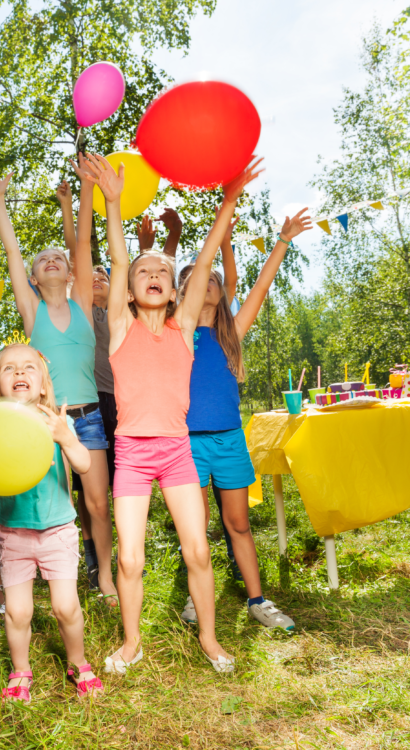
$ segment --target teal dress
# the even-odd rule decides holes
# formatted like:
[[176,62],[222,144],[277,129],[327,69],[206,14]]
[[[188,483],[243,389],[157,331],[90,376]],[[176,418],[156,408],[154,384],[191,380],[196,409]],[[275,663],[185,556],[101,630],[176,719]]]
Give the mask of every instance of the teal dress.
[[96,338],[93,329],[83,311],[77,303],[68,299],[71,317],[69,326],[64,333],[58,330],[51,321],[46,304],[43,299],[39,302],[30,344],[42,353],[50,361],[49,370],[53,384],[56,401],[59,406],[65,403],[69,405],[98,403],[98,393],[94,375]]

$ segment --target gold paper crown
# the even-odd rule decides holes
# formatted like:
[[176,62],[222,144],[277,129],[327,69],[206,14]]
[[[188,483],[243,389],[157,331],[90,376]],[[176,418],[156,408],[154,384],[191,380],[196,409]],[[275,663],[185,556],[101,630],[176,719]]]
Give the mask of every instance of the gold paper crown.
[[18,332],[20,331],[15,330],[14,332],[13,330],[13,339],[10,335],[5,342],[5,340],[2,341],[4,347],[8,346],[12,344],[18,344],[29,345],[31,339],[30,338],[26,338],[23,333]]

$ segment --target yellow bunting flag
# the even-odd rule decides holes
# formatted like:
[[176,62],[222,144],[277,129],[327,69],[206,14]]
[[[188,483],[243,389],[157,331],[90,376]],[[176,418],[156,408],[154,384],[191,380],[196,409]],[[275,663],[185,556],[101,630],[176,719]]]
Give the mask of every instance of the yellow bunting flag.
[[377,201],[369,204],[370,206],[371,207],[378,210],[384,210],[384,207],[381,201]]
[[2,279],[0,279],[0,299],[1,301],[4,289],[4,280]]
[[317,223],[318,226],[324,231],[330,235],[331,235],[331,232],[328,220],[326,218],[325,220],[319,221]]
[[263,238],[262,237],[251,241],[251,245],[252,244],[261,252],[265,254],[266,254],[265,243]]

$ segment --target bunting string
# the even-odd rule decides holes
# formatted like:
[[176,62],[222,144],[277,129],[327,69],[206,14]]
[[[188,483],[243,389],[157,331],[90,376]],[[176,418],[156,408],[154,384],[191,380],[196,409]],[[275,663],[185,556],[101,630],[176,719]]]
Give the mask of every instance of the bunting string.
[[[402,199],[410,194],[410,187],[387,195],[380,199],[376,200],[369,200],[361,201],[327,215],[315,216],[311,218],[312,223],[317,224],[326,234],[333,235],[329,223],[332,220],[337,220],[342,226],[346,233],[348,229],[348,215],[356,211],[369,207],[378,210],[384,210],[383,202],[387,201],[395,197]],[[238,240],[248,241],[255,245],[262,253],[266,253],[264,238],[275,235],[282,229],[282,225],[276,223],[270,225],[271,231],[261,234],[251,234],[243,233],[238,235]]]

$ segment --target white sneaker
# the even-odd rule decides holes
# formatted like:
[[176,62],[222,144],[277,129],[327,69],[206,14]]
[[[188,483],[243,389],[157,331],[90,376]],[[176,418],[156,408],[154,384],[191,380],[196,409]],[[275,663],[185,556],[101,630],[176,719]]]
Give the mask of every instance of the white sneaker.
[[105,662],[105,673],[116,673],[122,675],[126,674],[127,668],[139,662],[143,657],[143,652],[142,647],[133,660],[127,663],[122,657],[118,660],[114,660],[111,656],[106,657]]
[[283,629],[288,632],[294,630],[295,624],[291,618],[283,614],[280,610],[276,608],[275,604],[269,600],[265,600],[262,604],[254,604],[250,607],[248,603],[248,615],[256,619],[266,627],[270,628],[274,628],[278,627]]
[[188,596],[186,604],[182,613],[181,614],[181,619],[187,623],[197,623],[198,619],[194,604],[191,596]]
[[217,660],[212,659],[204,652],[206,658],[212,665],[217,672],[222,673],[233,673],[235,666],[235,659],[233,658],[229,659],[219,654]]

